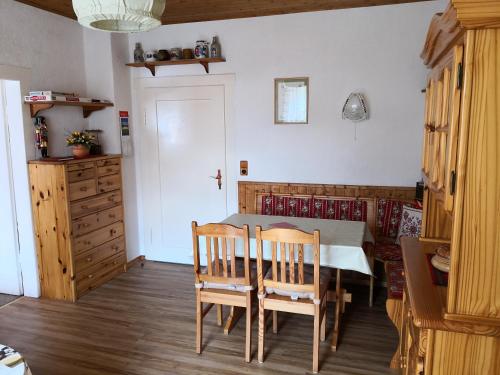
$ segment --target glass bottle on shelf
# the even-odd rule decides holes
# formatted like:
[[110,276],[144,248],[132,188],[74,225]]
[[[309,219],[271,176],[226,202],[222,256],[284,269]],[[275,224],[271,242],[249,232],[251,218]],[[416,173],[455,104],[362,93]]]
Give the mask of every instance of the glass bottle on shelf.
[[221,56],[221,46],[218,40],[218,36],[214,36],[210,47],[210,57],[215,58],[220,58]]

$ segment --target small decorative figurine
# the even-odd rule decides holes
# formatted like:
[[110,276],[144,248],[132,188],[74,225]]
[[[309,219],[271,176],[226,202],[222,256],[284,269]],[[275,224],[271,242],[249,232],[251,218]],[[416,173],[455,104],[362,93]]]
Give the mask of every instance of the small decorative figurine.
[[134,55],[134,61],[135,63],[139,63],[144,62],[144,52],[142,48],[141,43],[137,43],[135,44]]
[[170,54],[171,60],[181,60],[182,58],[182,49],[180,48],[173,48],[169,50]]
[[210,47],[210,56],[213,58],[219,58],[222,56],[221,53],[221,46],[218,40],[218,36],[214,36]]
[[41,156],[43,158],[48,158],[48,130],[47,125],[43,116],[38,116],[33,119],[34,128],[35,134],[35,144],[37,149],[40,150]]

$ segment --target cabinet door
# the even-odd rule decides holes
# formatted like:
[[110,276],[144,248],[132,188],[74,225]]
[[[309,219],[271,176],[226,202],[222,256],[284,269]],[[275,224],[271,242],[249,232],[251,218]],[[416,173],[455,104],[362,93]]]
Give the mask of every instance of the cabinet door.
[[455,187],[456,173],[457,155],[460,111],[462,83],[463,46],[459,45],[454,48],[453,62],[451,68],[450,86],[449,105],[447,141],[447,149],[445,158],[444,195],[444,209],[449,212],[453,211]]

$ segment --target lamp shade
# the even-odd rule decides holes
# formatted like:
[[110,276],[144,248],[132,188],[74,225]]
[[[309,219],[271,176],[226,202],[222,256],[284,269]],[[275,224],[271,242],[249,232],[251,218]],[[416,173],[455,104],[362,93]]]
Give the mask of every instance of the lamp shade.
[[359,93],[351,93],[345,103],[342,111],[342,115],[343,119],[348,119],[352,121],[357,122],[365,120],[368,118],[368,112],[363,95]]
[[74,10],[81,25],[94,29],[115,32],[137,32],[150,30],[161,25],[161,20],[165,7],[165,0],[72,0]]

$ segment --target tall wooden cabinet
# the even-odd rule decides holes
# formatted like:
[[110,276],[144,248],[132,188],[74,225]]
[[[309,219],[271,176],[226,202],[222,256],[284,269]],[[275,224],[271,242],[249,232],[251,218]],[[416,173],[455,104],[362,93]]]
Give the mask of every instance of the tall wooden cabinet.
[[126,258],[122,197],[121,156],[112,155],[78,160],[62,161],[29,161],[29,169],[36,237],[41,293],[43,297],[63,300],[74,301],[87,292],[108,281],[125,270]]
[[[406,283],[403,301],[402,327],[400,345],[400,359],[404,374],[462,375],[500,375],[500,1],[464,0],[453,0],[446,11],[433,17],[422,56],[426,65],[431,69],[427,86],[422,165],[425,183],[423,227],[420,239],[402,238],[402,244]],[[441,244],[450,244],[451,258],[448,286],[436,286],[432,281],[426,254],[431,253]]]

